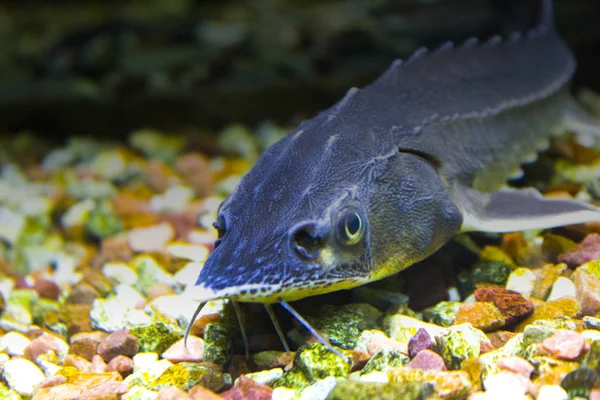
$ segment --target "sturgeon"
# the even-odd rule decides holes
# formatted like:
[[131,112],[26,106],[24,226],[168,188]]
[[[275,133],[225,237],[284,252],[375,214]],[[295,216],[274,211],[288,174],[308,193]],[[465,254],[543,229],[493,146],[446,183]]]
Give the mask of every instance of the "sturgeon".
[[520,166],[548,144],[552,136],[571,131],[588,136],[598,136],[600,129],[571,96],[568,88],[576,67],[575,59],[555,30],[551,0],[542,0],[541,13],[533,27],[521,33],[515,32],[505,37],[495,36],[485,41],[470,39],[459,45],[447,42],[434,51],[420,50],[406,61],[396,60],[376,81],[361,89],[353,88],[332,107],[301,123],[295,130],[268,149],[230,195],[221,203],[214,225],[220,234],[191,291],[194,299],[201,302],[223,298],[242,302],[283,303],[309,296],[355,287],[390,276],[431,255],[458,233],[467,231],[502,232],[546,228],[600,220],[600,209],[581,201],[548,199],[533,189],[510,189],[506,183]]

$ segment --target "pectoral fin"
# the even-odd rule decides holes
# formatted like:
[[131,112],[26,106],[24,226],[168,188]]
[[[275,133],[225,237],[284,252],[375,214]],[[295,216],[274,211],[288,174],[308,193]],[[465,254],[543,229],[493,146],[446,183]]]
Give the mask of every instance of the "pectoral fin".
[[464,186],[456,185],[454,189],[455,202],[463,214],[463,223],[461,231],[506,232],[534,229],[543,229],[560,226],[595,221],[600,221],[600,208],[575,200],[550,199],[544,198],[536,189],[513,189],[507,188],[496,192],[488,193],[480,192]]

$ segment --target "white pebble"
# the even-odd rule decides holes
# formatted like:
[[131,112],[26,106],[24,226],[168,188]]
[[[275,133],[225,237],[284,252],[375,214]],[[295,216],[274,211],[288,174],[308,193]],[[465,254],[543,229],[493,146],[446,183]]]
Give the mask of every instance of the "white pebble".
[[12,331],[5,334],[0,340],[0,351],[4,351],[11,356],[23,356],[25,347],[31,343],[30,339],[26,337],[20,333]]
[[181,242],[175,242],[168,245],[167,249],[170,254],[175,257],[197,262],[204,262],[209,254],[208,247],[197,244],[193,244]]
[[484,381],[484,388],[486,392],[493,393],[503,393],[506,398],[509,398],[521,396],[527,392],[528,388],[524,384],[524,378],[515,373],[509,372],[501,372],[488,377]]
[[200,262],[189,262],[181,269],[175,273],[174,278],[177,283],[182,285],[186,287],[192,287],[196,280],[204,264]]
[[556,300],[563,297],[576,297],[576,292],[575,285],[573,281],[565,277],[559,277],[554,283],[552,287],[551,292],[547,300],[547,301],[551,301]]
[[[247,378],[252,380],[257,383],[271,386],[271,385],[282,377],[284,372],[282,368],[276,368],[268,370],[252,373],[250,373],[243,375]],[[235,383],[237,385],[239,381],[239,377]]]
[[302,390],[300,398],[303,400],[325,400],[329,394],[335,387],[337,383],[336,379],[333,377],[327,377],[327,378],[319,380],[314,384]]
[[200,304],[189,296],[185,295],[172,294],[170,295],[164,295],[154,299],[146,305],[145,311],[150,314],[154,309],[164,316],[174,319],[183,326],[187,327],[190,319]]
[[561,386],[557,385],[544,385],[539,389],[537,400],[568,400],[569,397],[566,391]]
[[6,241],[9,245],[13,245],[21,235],[26,223],[26,218],[23,214],[13,211],[6,207],[0,207],[0,239]]
[[134,285],[137,281],[138,277],[136,272],[126,264],[122,262],[109,262],[104,265],[102,269],[103,273],[106,277],[111,278],[121,283],[130,285]]
[[274,400],[297,400],[301,398],[296,394],[296,392],[295,391],[289,388],[283,387],[278,387],[273,390],[271,399]]
[[9,387],[24,397],[31,397],[35,388],[45,377],[40,368],[28,359],[20,358],[8,360],[6,363],[3,370],[3,376]]
[[520,267],[512,271],[508,278],[506,285],[506,289],[516,291],[520,293],[525,297],[530,297],[534,287],[536,279],[534,272],[527,268]]

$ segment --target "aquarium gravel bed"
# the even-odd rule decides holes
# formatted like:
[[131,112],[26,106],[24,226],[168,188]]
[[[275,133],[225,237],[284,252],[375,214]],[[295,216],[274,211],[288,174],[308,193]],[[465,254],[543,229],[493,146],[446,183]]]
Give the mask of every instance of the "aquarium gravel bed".
[[[79,137],[58,145],[30,132],[7,136],[0,142],[0,358],[2,399],[374,399],[600,399],[600,222],[543,231],[532,231],[458,239],[459,245],[471,258],[447,256],[435,271],[457,271],[419,280],[409,273],[347,292],[303,300],[297,310],[345,356],[338,358],[281,309],[276,311],[293,351],[285,352],[265,311],[259,303],[240,305],[251,356],[246,359],[238,321],[229,300],[209,301],[193,324],[186,349],[182,337],[198,304],[185,291],[196,279],[217,235],[211,226],[218,204],[230,193],[262,151],[287,131],[268,122],[253,130],[234,124],[217,133],[184,135],[146,130],[133,131],[123,143]],[[556,140],[548,151],[526,171],[524,180],[550,196],[599,201],[600,152],[580,146],[572,136]]]

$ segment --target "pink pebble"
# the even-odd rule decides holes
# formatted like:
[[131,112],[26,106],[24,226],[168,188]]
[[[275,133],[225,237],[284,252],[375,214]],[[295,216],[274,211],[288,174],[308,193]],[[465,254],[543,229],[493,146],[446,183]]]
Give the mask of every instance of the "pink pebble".
[[424,349],[417,353],[413,359],[409,362],[407,366],[411,368],[419,369],[424,370],[432,370],[443,371],[447,369],[443,360],[441,356],[433,351],[429,349]]
[[581,355],[589,350],[590,346],[580,333],[569,331],[560,331],[550,337],[546,338],[543,342],[538,345],[538,348],[542,354],[558,359],[572,361],[578,359]]
[[524,359],[520,357],[514,356],[504,358],[500,359],[496,362],[498,368],[506,370],[517,373],[527,378],[529,378],[534,369],[534,368],[529,362]]

